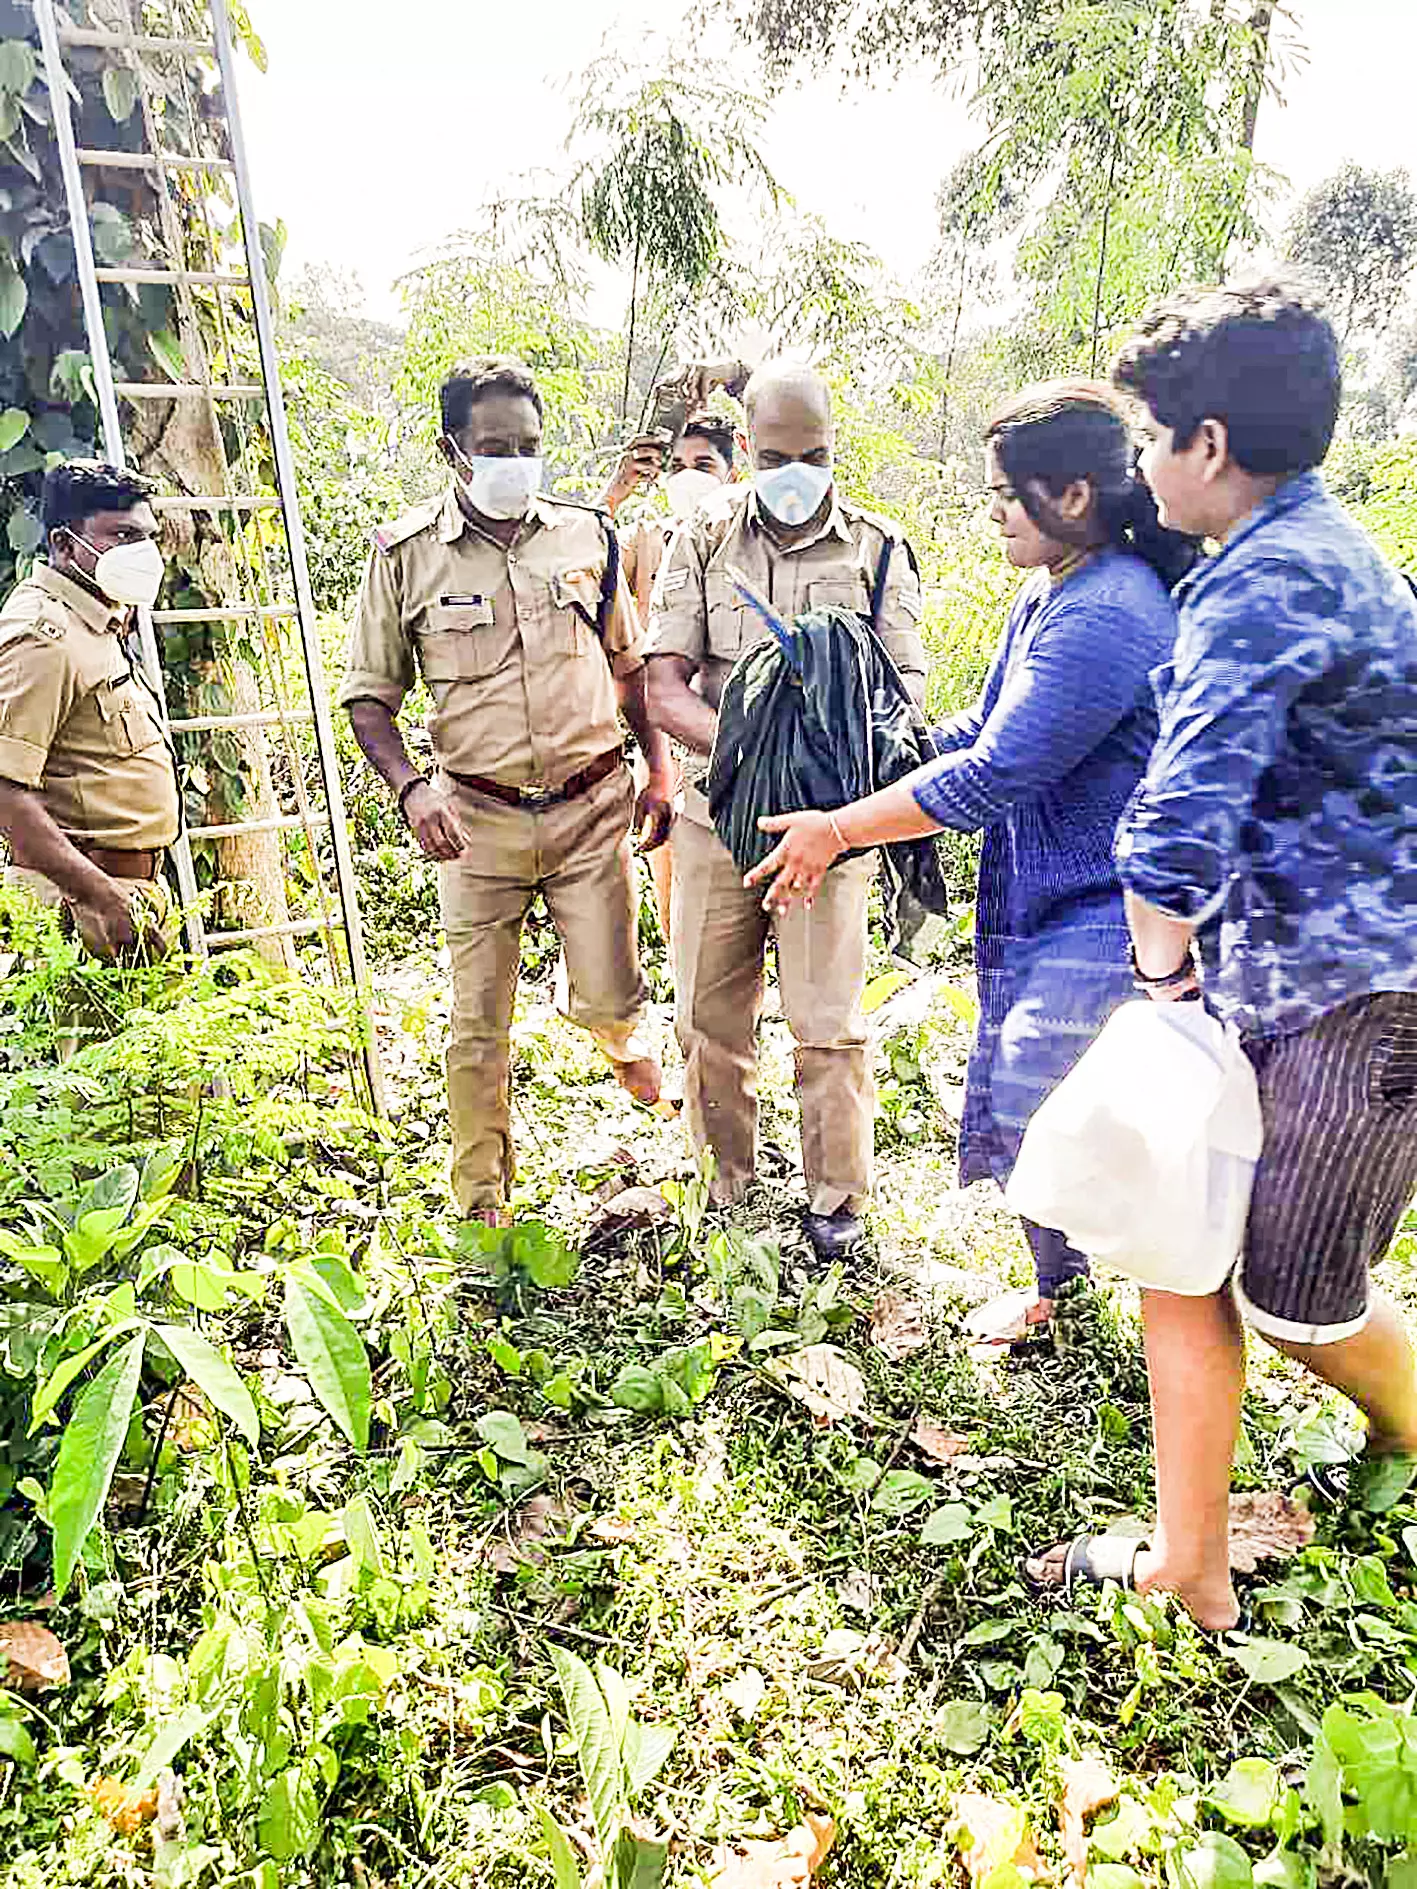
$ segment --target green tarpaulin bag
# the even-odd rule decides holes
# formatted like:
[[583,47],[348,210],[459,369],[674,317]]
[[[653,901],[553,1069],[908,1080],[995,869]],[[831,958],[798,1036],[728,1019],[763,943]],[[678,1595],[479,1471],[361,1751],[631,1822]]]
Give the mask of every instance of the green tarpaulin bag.
[[[777,839],[757,826],[761,816],[805,809],[831,811],[893,783],[935,756],[932,736],[875,628],[892,546],[888,544],[875,580],[870,618],[837,606],[806,612],[787,625],[744,585],[739,590],[764,621],[766,635],[741,654],[725,682],[705,789],[715,831],[744,874],[770,853]],[[948,909],[947,890],[934,838],[888,844],[881,851],[897,889],[932,913],[943,915]]]

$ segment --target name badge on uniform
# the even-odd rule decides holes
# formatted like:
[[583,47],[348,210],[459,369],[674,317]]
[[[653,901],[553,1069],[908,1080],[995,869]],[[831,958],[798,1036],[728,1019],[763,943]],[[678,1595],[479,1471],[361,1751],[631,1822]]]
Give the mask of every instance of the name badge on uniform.
[[439,606],[452,607],[480,606],[486,601],[481,593],[475,594],[446,594],[439,597]]
[[685,586],[688,582],[690,573],[687,568],[682,567],[662,573],[659,582],[660,589],[663,594],[669,594]]

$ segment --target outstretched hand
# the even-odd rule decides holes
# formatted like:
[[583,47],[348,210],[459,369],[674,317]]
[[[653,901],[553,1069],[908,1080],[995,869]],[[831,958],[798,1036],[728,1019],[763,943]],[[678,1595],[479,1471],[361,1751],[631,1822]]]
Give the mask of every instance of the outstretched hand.
[[809,910],[827,871],[844,850],[831,813],[804,811],[760,817],[758,824],[761,830],[783,835],[774,850],[745,876],[744,885],[751,888],[768,882],[762,909],[777,916],[786,914],[795,900],[800,900]]

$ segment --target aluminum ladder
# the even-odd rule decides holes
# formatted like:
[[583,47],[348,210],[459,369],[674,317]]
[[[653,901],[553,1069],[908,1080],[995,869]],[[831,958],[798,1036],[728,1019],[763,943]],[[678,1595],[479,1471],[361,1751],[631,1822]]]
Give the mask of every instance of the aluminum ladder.
[[[118,467],[130,464],[119,403],[204,401],[223,472],[221,492],[154,497],[157,512],[205,512],[221,531],[242,595],[209,608],[138,611],[141,653],[169,738],[261,728],[292,805],[266,817],[186,828],[172,848],[189,948],[196,957],[274,937],[318,936],[334,983],[353,986],[365,1027],[364,1070],[371,1106],[384,1111],[355,876],[298,498],[267,280],[239,113],[233,38],[226,0],[206,0],[210,39],[176,31],[151,31],[157,7],[120,4],[105,9],[114,26],[80,27],[51,0],[33,0],[65,188],[105,457]],[[211,931],[202,920],[191,842],[269,831],[304,833],[311,870],[313,915]],[[166,698],[158,637],[188,624],[247,622],[263,653],[255,674],[263,706],[254,713],[172,717]],[[103,318],[102,288],[109,285],[166,284],[194,317],[180,323],[189,378],[116,383]],[[164,266],[101,266],[97,259],[83,172],[146,171],[155,181]],[[71,47],[108,51],[130,74],[144,135],[137,151],[80,148],[76,143],[65,54]],[[245,267],[224,266],[230,241],[218,233],[207,196],[190,191],[185,226],[174,181],[184,176],[235,193]],[[240,490],[219,421],[236,430],[238,467],[253,462],[248,449],[261,408],[275,473],[276,493]],[[185,113],[194,145],[216,146],[224,156],[195,156],[165,148],[161,130],[172,110]],[[249,328],[255,331],[260,380],[228,378]],[[220,89],[198,93],[189,61],[211,61],[220,75]],[[221,371],[191,302],[194,289],[203,291]],[[316,788],[306,780],[306,743],[313,733]],[[256,514],[267,515],[274,532],[250,529]],[[161,108],[155,110],[153,75],[162,80]]]

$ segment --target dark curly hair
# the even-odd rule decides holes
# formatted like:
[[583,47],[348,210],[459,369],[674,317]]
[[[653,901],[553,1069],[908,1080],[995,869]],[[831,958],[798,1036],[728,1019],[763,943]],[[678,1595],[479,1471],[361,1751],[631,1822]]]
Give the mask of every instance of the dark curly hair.
[[1188,290],[1164,300],[1144,318],[1139,334],[1123,347],[1112,372],[1115,384],[1140,398],[1158,423],[1173,430],[1175,447],[1184,450],[1207,417],[1225,423],[1230,453],[1238,466],[1254,476],[1289,478],[1320,464],[1327,452],[1336,426],[1342,389],[1340,349],[1336,334],[1314,295],[1298,282],[1266,277],[1221,288]]
[[1066,529],[1040,500],[1036,487],[1057,499],[1076,481],[1087,480],[1095,496],[1094,512],[1081,531],[1095,535],[1099,529],[1108,543],[1144,559],[1170,587],[1188,571],[1198,556],[1197,540],[1161,526],[1151,491],[1135,468],[1135,450],[1120,403],[1107,387],[1084,379],[1060,379],[1031,386],[1009,400],[991,419],[984,434],[1020,503],[1038,528],[1065,542]]
[[513,394],[530,400],[539,418],[544,417],[543,401],[531,373],[522,362],[512,357],[487,356],[456,365],[440,386],[440,420],[443,433],[449,435],[459,432],[467,425],[472,407],[482,398],[495,393]]
[[83,459],[63,462],[45,473],[40,503],[41,521],[46,537],[52,532],[76,525],[99,512],[127,512],[150,498],[155,488],[152,481],[137,473],[99,460]]

